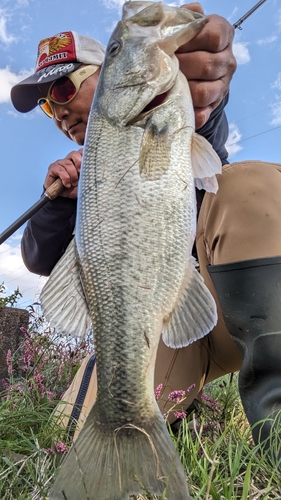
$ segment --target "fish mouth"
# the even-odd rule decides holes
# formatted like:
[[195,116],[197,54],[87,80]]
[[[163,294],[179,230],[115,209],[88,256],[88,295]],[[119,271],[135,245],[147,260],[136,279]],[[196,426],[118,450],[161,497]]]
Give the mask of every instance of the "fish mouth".
[[152,112],[152,111],[161,106],[166,102],[172,89],[169,89],[169,90],[165,92],[155,96],[136,117],[131,120],[126,125],[130,125],[140,121]]
[[141,115],[150,111],[162,105],[166,100],[171,90],[170,88],[170,90],[158,95],[142,110]]

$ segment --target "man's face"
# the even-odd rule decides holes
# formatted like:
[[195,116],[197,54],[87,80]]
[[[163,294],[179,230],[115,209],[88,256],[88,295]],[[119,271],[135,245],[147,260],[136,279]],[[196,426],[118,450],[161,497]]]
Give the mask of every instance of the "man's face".
[[66,136],[79,145],[83,145],[84,143],[87,124],[90,110],[94,94],[97,84],[100,71],[99,69],[97,72],[83,81],[78,92],[78,93],[74,99],[68,103],[62,104],[51,103],[54,115],[53,119],[56,125]]

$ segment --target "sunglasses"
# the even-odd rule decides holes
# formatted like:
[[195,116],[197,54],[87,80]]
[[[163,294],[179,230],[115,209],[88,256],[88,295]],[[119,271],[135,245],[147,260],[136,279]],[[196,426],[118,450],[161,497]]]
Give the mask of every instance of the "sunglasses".
[[51,102],[62,105],[68,103],[73,100],[79,91],[82,82],[92,75],[98,70],[99,66],[95,65],[90,65],[80,68],[66,76],[60,78],[54,81],[49,88],[47,96],[43,98],[38,99],[37,103],[43,111],[48,117],[53,118],[54,114],[51,106]]

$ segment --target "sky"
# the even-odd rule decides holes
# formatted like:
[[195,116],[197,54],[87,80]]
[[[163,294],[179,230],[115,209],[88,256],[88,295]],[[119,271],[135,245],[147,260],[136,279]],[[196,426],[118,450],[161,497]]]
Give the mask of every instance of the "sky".
[[[26,114],[19,113],[13,107],[10,100],[10,88],[32,73],[35,64],[38,41],[63,31],[72,30],[92,36],[106,45],[116,23],[121,17],[122,0],[82,0],[78,3],[73,0],[0,0],[0,173],[0,234],[40,198],[45,177],[49,164],[65,156],[78,147],[58,131],[52,121],[38,108]],[[234,50],[238,65],[230,87],[230,100],[226,110],[230,128],[228,141],[229,161],[233,162],[254,159],[281,163],[281,0],[267,0],[256,12],[243,23],[242,30],[235,31]],[[23,296],[18,305],[24,308],[37,301],[44,279],[28,272],[23,263],[20,252],[22,228],[0,246],[0,283],[4,282],[9,296],[18,286]],[[219,14],[233,24],[256,4],[258,0],[201,0],[206,14]]]

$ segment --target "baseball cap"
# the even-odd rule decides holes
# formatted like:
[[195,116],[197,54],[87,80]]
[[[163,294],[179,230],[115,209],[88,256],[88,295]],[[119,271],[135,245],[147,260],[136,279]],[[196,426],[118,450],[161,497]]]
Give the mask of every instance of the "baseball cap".
[[36,107],[38,99],[42,96],[42,85],[49,83],[74,71],[83,64],[100,66],[104,60],[105,48],[102,44],[90,36],[80,35],[74,31],[67,31],[48,38],[43,39],[39,42],[37,59],[35,69],[35,73],[17,84],[11,90],[11,99],[14,106],[18,111],[24,113],[30,111]]

